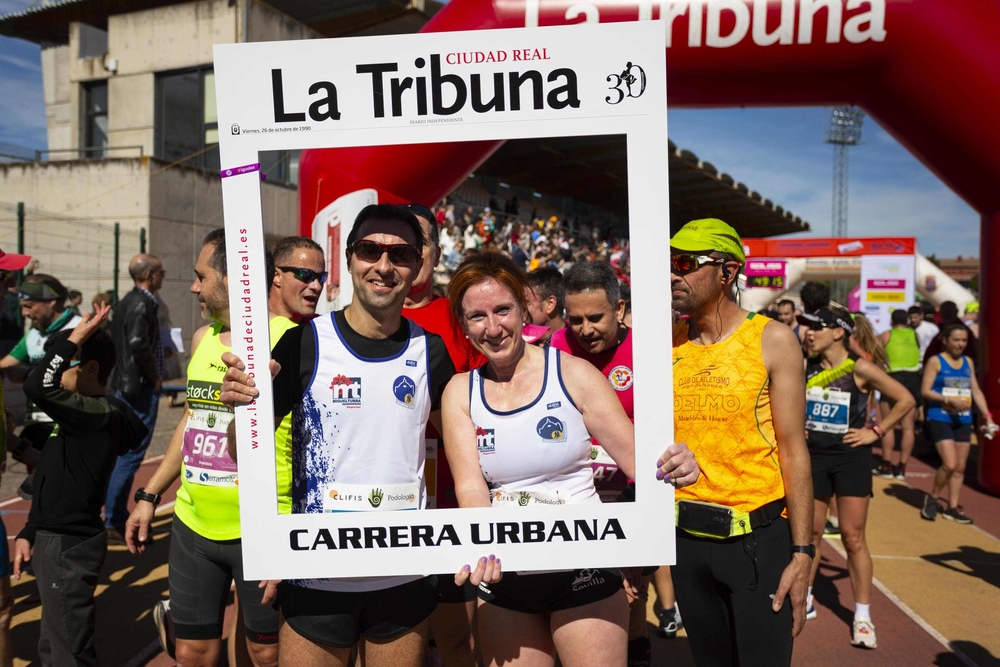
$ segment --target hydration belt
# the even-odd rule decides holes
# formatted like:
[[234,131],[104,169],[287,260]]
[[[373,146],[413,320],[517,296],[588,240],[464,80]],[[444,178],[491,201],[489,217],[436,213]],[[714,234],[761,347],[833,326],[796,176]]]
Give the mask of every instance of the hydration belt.
[[722,505],[700,501],[680,500],[675,503],[675,522],[677,527],[694,536],[720,540],[747,535],[756,529],[768,526],[781,515],[785,508],[785,500],[781,498],[749,512],[744,512]]

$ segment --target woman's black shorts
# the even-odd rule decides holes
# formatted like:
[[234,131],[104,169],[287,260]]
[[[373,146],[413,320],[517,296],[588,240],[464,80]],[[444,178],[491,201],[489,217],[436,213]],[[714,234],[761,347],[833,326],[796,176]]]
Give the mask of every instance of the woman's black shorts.
[[479,598],[503,608],[526,613],[546,613],[578,607],[607,598],[623,589],[623,581],[620,569],[585,569],[532,574],[505,573],[501,581],[493,584],[479,584]]

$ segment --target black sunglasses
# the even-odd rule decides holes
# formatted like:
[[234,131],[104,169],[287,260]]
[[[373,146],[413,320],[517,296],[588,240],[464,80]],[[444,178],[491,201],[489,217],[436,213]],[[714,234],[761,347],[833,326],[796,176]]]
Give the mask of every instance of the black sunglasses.
[[349,252],[363,261],[375,263],[379,261],[384,253],[388,253],[389,261],[395,265],[416,264],[422,257],[421,251],[409,244],[384,244],[366,240],[356,242],[348,248]]
[[314,280],[318,280],[321,285],[325,284],[328,276],[328,272],[316,272],[309,269],[298,267],[287,267],[279,266],[278,269],[282,271],[291,273],[295,279],[307,284],[311,284]]

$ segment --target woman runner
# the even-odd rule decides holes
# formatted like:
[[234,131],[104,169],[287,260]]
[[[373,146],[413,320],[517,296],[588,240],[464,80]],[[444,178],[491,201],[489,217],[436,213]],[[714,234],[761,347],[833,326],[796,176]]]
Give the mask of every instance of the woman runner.
[[[873,363],[849,351],[848,341],[853,329],[852,317],[846,311],[822,309],[810,316],[799,316],[799,322],[808,328],[807,339],[816,357],[806,361],[807,443],[811,457],[815,500],[813,538],[818,553],[824,532],[824,521],[832,496],[836,495],[840,528],[856,605],[851,645],[875,649],[877,644],[869,609],[872,579],[872,563],[866,541],[865,531],[869,504],[872,493],[871,447],[916,404],[905,388]],[[868,397],[874,389],[894,401],[894,407],[881,423],[867,429]],[[811,606],[812,586],[821,559],[815,558],[806,607]]]
[[968,330],[961,322],[947,325],[942,333],[943,352],[930,358],[925,365],[922,384],[922,395],[929,402],[926,417],[929,438],[934,442],[943,463],[937,472],[931,494],[925,497],[921,515],[925,519],[934,521],[938,512],[937,495],[947,485],[949,489],[948,508],[941,511],[943,518],[970,525],[973,521],[959,510],[959,496],[963,483],[965,469],[971,446],[970,442],[973,419],[971,409],[973,401],[989,427],[995,426],[984,395],[977,382],[973,361],[963,354],[969,341]]
[[[455,314],[474,346],[486,356],[489,364],[454,377],[445,390],[442,407],[445,447],[460,507],[472,507],[601,502],[596,492],[590,460],[592,435],[597,438],[625,475],[634,477],[634,429],[605,376],[587,361],[563,354],[555,348],[543,349],[525,344],[521,335],[526,312],[527,275],[511,259],[495,251],[485,251],[466,259],[450,282],[449,294]],[[459,586],[467,580],[480,586],[479,629],[484,664],[551,667],[558,656],[564,667],[595,664],[624,666],[626,662],[629,611],[621,572],[616,569],[589,569],[531,574],[503,573],[499,558],[482,558],[473,571],[467,565],[454,577]],[[693,455],[685,445],[674,444],[663,454],[659,475],[680,486],[694,483],[700,474]]]

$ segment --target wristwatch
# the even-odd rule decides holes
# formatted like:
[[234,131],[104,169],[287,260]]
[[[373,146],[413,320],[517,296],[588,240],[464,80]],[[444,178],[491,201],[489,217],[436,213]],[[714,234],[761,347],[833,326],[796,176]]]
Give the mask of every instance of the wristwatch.
[[156,494],[148,493],[144,490],[144,487],[140,487],[134,494],[134,502],[137,503],[141,501],[147,501],[151,503],[156,507],[161,502],[161,496]]
[[807,545],[799,545],[791,547],[791,552],[794,556],[795,553],[803,553],[808,555],[811,559],[815,557],[815,544],[809,544]]

